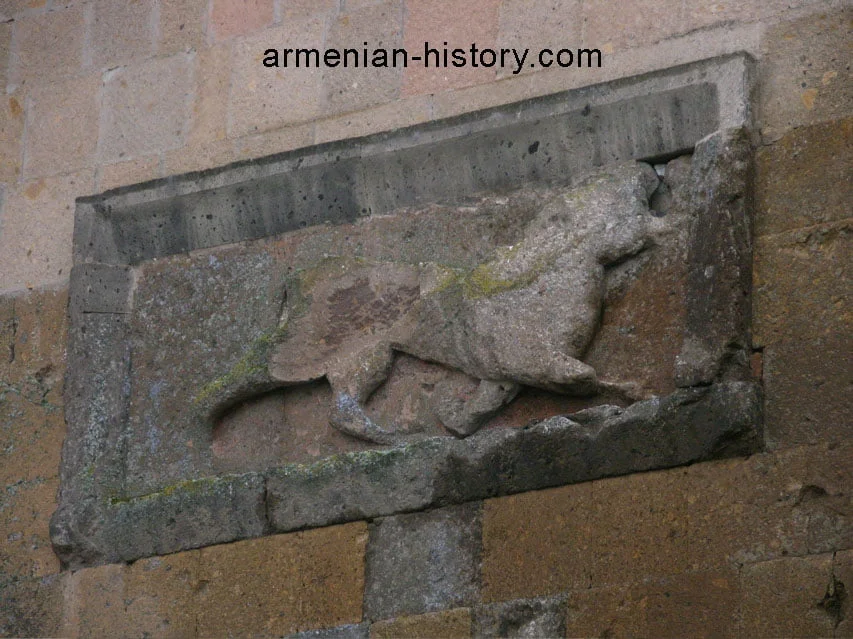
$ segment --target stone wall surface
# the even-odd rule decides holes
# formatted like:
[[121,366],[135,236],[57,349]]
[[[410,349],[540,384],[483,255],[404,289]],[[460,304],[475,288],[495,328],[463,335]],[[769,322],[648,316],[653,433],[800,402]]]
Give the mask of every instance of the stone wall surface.
[[[853,633],[853,490],[849,290],[853,80],[853,11],[846,0],[610,2],[571,0],[457,2],[332,0],[141,0],[131,3],[79,0],[4,0],[0,2],[0,82],[6,89],[0,108],[0,499],[0,636],[228,636],[372,637],[405,636],[852,637]],[[600,480],[333,526],[72,571],[63,570],[50,544],[48,523],[56,504],[64,423],[63,390],[74,199],[104,190],[311,145],[383,131],[737,51],[755,55],[758,72],[751,369],[764,386],[766,443],[761,454]],[[258,46],[325,46],[354,37],[404,43],[473,37],[466,24],[475,23],[477,44],[600,46],[605,55],[602,69],[426,73],[422,70],[349,75],[331,70],[269,73],[258,64]]]

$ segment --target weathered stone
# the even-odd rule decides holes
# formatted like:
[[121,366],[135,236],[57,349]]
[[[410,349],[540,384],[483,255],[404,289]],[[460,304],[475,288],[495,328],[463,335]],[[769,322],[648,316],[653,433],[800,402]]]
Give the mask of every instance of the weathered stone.
[[[482,0],[475,5],[461,0],[447,0],[440,11],[435,11],[434,5],[427,0],[409,0],[406,4],[406,12],[402,30],[404,35],[403,45],[411,55],[420,55],[426,58],[425,43],[429,42],[431,48],[441,51],[452,48],[463,43],[476,43],[478,48],[495,47],[499,23],[500,4],[499,0]],[[404,95],[436,93],[464,86],[492,81],[495,77],[495,69],[469,65],[463,68],[446,67],[438,63],[434,57],[419,64],[410,63],[405,70],[402,91]],[[444,42],[450,43],[445,48]]]
[[696,465],[687,470],[685,480],[688,515],[688,546],[691,569],[715,571],[742,564],[787,556],[826,552],[849,546],[853,532],[853,504],[848,488],[853,472],[849,459],[850,447],[846,444],[838,446],[825,445],[800,447],[772,455],[756,455],[747,460],[720,461]]
[[370,629],[370,625],[366,623],[360,624],[349,624],[332,628],[305,631],[291,635],[286,639],[368,639]]
[[[635,1],[628,5],[615,5],[604,0],[593,0],[583,4],[584,39],[587,44],[609,51],[631,48],[665,39],[680,31],[682,27],[682,6],[675,0],[667,0],[663,2],[648,0]],[[564,42],[554,44],[570,44]]]
[[102,191],[110,190],[131,184],[153,180],[161,175],[160,166],[160,157],[156,155],[101,166],[99,171],[97,188]]
[[568,418],[557,417],[521,430],[486,430],[464,441],[441,438],[433,438],[389,450],[341,455],[316,464],[287,466],[270,474],[267,484],[270,522],[275,530],[292,530],[304,526],[374,517],[444,503],[455,503],[591,479],[597,477],[668,467],[703,459],[749,452],[757,448],[758,398],[756,388],[743,382],[708,388],[683,390],[665,399],[637,403],[624,411],[615,407],[579,413]]
[[616,637],[658,637],[662,639],[676,639],[682,637],[718,637],[741,636],[740,615],[741,592],[737,575],[733,572],[691,573],[634,584],[579,590],[568,593],[567,608],[567,637],[611,636]]
[[832,637],[836,619],[827,608],[822,605],[833,583],[831,555],[819,555],[805,558],[791,557],[745,566],[741,576],[741,589],[743,594],[742,613],[742,633],[747,636],[801,636]]
[[404,617],[376,622],[370,625],[370,639],[394,639],[398,637],[440,637],[448,639],[467,639],[472,637],[472,628],[471,611],[467,607],[445,611]]
[[[20,91],[7,96],[0,104],[0,142],[3,146],[4,152],[0,158],[0,179],[5,182],[14,182],[18,180],[21,174],[23,162],[24,102],[25,98]],[[8,198],[8,194],[3,192],[4,200]],[[0,201],[0,205],[6,202]]]
[[119,68],[106,73],[102,93],[101,122],[98,153],[100,162],[110,163],[161,152],[182,146],[188,133],[192,93],[192,58],[189,54],[179,53],[166,58],[153,58],[135,65]]
[[676,362],[675,376],[678,386],[692,386],[709,383],[715,379],[747,379],[749,352],[749,316],[752,280],[751,264],[752,256],[751,231],[752,202],[751,191],[752,174],[750,141],[748,131],[742,130],[720,132],[704,139],[697,145],[691,162],[690,199],[695,216],[689,247],[686,293],[688,298],[685,336],[682,350]]
[[126,616],[133,622],[134,632],[139,636],[191,637],[196,635],[197,612],[196,599],[198,591],[204,587],[199,577],[201,555],[199,551],[191,551],[142,560],[131,565],[125,574],[124,583],[124,601],[126,608]]
[[75,198],[82,193],[91,193],[94,189],[94,169],[85,169],[80,171],[21,183],[13,190],[9,190],[4,194],[3,209],[3,232],[0,238],[0,290],[31,290],[38,286],[49,288],[60,288],[66,285],[72,262],[71,247],[69,243],[73,233],[73,215]]
[[[128,3],[117,3],[106,0],[96,0],[90,10],[93,14],[87,30],[88,64],[101,71],[125,65],[133,61],[143,60],[154,52],[156,23],[152,14],[159,8],[153,0],[140,0]],[[115,37],[120,33],[125,35],[120,38]]]
[[202,549],[199,577],[204,586],[197,596],[198,636],[218,636],[229,633],[266,637],[279,636],[305,630],[359,623],[362,617],[362,594],[364,586],[364,554],[367,532],[364,523],[289,535],[277,536]]
[[755,224],[757,236],[788,231],[805,226],[842,220],[850,216],[850,203],[853,199],[853,179],[848,168],[853,164],[853,118],[844,118],[829,122],[795,128],[775,143],[759,148],[756,155],[757,173],[756,193],[757,207]]
[[165,487],[161,492],[132,498],[102,496],[100,500],[89,498],[73,503],[67,503],[51,519],[51,536],[56,552],[67,566],[73,568],[100,563],[128,561],[142,557],[167,554],[181,550],[259,536],[267,532],[264,498],[264,479],[258,475],[248,474],[184,482],[178,485]]
[[205,0],[159,0],[159,36],[157,40],[158,54],[166,54],[193,49],[200,52],[205,41],[205,26],[209,3]]
[[757,245],[755,272],[755,340],[764,347],[764,378],[767,400],[766,418],[768,442],[777,447],[824,441],[842,441],[850,436],[851,410],[848,390],[851,372],[844,359],[829,354],[849,352],[849,321],[842,310],[849,302],[848,280],[851,261],[850,221],[839,222],[782,233],[761,239]]
[[244,35],[261,29],[272,24],[274,11],[273,3],[266,0],[245,0],[239,3],[234,3],[227,0],[213,0],[210,18],[212,31],[217,39],[223,39],[238,35]]
[[592,508],[586,522],[590,537],[584,543],[592,557],[585,561],[591,573],[591,583],[600,586],[660,578],[685,572],[689,569],[688,522],[688,505],[683,493],[685,471],[676,469],[668,472],[645,473],[596,481],[591,484]]
[[853,636],[853,550],[835,553],[832,571],[832,580],[828,585],[827,592],[822,602],[823,607],[833,619],[835,627],[835,637],[842,637]]
[[0,575],[0,635],[7,637],[43,637],[63,635],[63,620],[64,588],[68,578],[67,574],[55,574],[40,578],[24,579],[6,582]]
[[566,614],[564,598],[537,599],[503,602],[475,608],[472,632],[473,636],[480,637],[545,638],[566,636]]
[[76,74],[82,69],[85,32],[84,5],[72,5],[72,6],[41,14],[22,16],[15,20],[15,33],[13,54],[10,59],[9,82],[15,84],[33,80],[43,82]]
[[66,602],[61,635],[74,637],[87,636],[120,636],[128,634],[135,621],[127,618],[124,599],[125,579],[128,570],[127,566],[119,564],[110,564],[77,571],[69,574],[65,594]]
[[407,614],[416,614],[469,605],[479,598],[479,577],[477,569],[481,552],[481,526],[479,505],[470,504],[408,515],[401,515],[381,520],[371,528],[367,554],[366,579],[364,603],[366,617],[375,620]]
[[589,519],[593,506],[591,484],[586,483],[542,491],[531,492],[486,501],[483,508],[483,520],[482,601],[489,602],[554,594],[572,589],[583,589],[590,586],[593,551]]
[[98,136],[98,121],[99,115],[97,99],[101,83],[101,75],[97,74],[57,82],[34,89],[30,92],[28,119],[31,124],[27,130],[24,169],[24,177],[28,179],[78,170],[85,167],[93,166]]
[[[330,68],[323,71],[324,108],[328,114],[359,111],[374,105],[393,101],[399,94],[404,68],[362,67],[360,63],[357,68]],[[326,47],[344,51],[348,49],[362,50],[365,40],[388,51],[402,46],[403,3],[398,0],[391,0],[353,9],[348,8],[339,14],[330,26],[325,42]]]
[[[323,49],[323,38],[326,21],[326,15],[309,15],[289,19],[282,25],[236,41],[231,59],[233,79],[228,106],[228,133],[231,138],[262,132],[297,123],[309,122],[318,118],[323,113],[322,69],[301,67],[295,68],[291,59],[289,68],[269,68],[262,65],[263,52],[272,47],[279,51],[290,42],[299,42],[298,47]],[[231,2],[221,1],[222,6],[233,6]]]
[[59,572],[60,566],[50,544],[48,532],[48,523],[56,503],[57,479],[53,478],[48,480],[38,478],[30,481],[21,480],[2,486],[4,501],[0,510],[0,584],[10,579],[44,577]]
[[853,10],[842,3],[838,8],[815,11],[793,20],[777,22],[768,28],[762,39],[761,89],[760,93],[761,133],[765,142],[777,140],[791,128],[849,117],[849,106],[853,100],[853,83],[849,82],[849,56],[850,22]]

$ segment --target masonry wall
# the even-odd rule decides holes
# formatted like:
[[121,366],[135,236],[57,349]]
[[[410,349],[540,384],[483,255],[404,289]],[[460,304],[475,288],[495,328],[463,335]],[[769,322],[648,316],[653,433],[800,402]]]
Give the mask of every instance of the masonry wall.
[[[0,104],[0,581],[0,634],[11,636],[269,636],[347,625],[350,636],[465,636],[512,632],[513,625],[538,618],[550,634],[573,636],[853,636],[853,463],[850,348],[850,234],[853,203],[853,9],[848,2],[824,0],[634,0],[616,3],[603,0],[274,0],[0,0],[0,83],[7,88]],[[759,60],[756,239],[753,313],[754,369],[765,385],[767,452],[752,457],[610,479],[421,513],[218,546],[120,565],[62,572],[49,544],[48,521],[54,508],[64,427],[62,402],[67,294],[74,198],[116,187],[332,140],[349,138],[741,50]],[[364,41],[419,48],[425,40],[530,47],[557,45],[598,47],[605,52],[602,69],[526,71],[516,76],[492,70],[266,70],[259,62],[267,47],[357,45]]]

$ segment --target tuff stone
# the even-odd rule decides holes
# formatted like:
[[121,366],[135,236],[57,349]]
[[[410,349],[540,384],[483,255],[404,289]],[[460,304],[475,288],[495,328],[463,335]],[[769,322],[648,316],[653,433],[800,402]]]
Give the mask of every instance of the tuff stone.
[[523,600],[498,603],[476,608],[473,620],[472,635],[478,637],[515,637],[534,638],[561,637],[566,636],[566,621],[565,598]]
[[401,515],[380,520],[371,528],[366,560],[365,613],[367,618],[375,620],[397,616],[429,612],[469,605],[476,601],[480,589],[477,571],[481,551],[480,532],[480,510],[477,504],[467,504],[420,513]]
[[397,618],[377,622],[370,625],[370,639],[393,639],[406,636],[419,637],[442,637],[448,639],[467,639],[472,637],[472,629],[471,610],[467,608],[460,608],[451,610]]

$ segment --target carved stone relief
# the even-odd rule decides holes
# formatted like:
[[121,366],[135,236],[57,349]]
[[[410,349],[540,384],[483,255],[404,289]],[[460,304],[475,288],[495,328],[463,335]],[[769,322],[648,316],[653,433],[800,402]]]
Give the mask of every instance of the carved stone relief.
[[67,389],[69,436],[64,449],[61,503],[52,527],[54,545],[65,563],[73,567],[134,558],[253,536],[399,512],[754,451],[760,447],[760,396],[749,370],[750,215],[749,60],[736,56],[589,91],[548,98],[398,134],[284,156],[273,161],[102,196],[80,203],[75,234],[76,265],[72,276],[70,369]]

